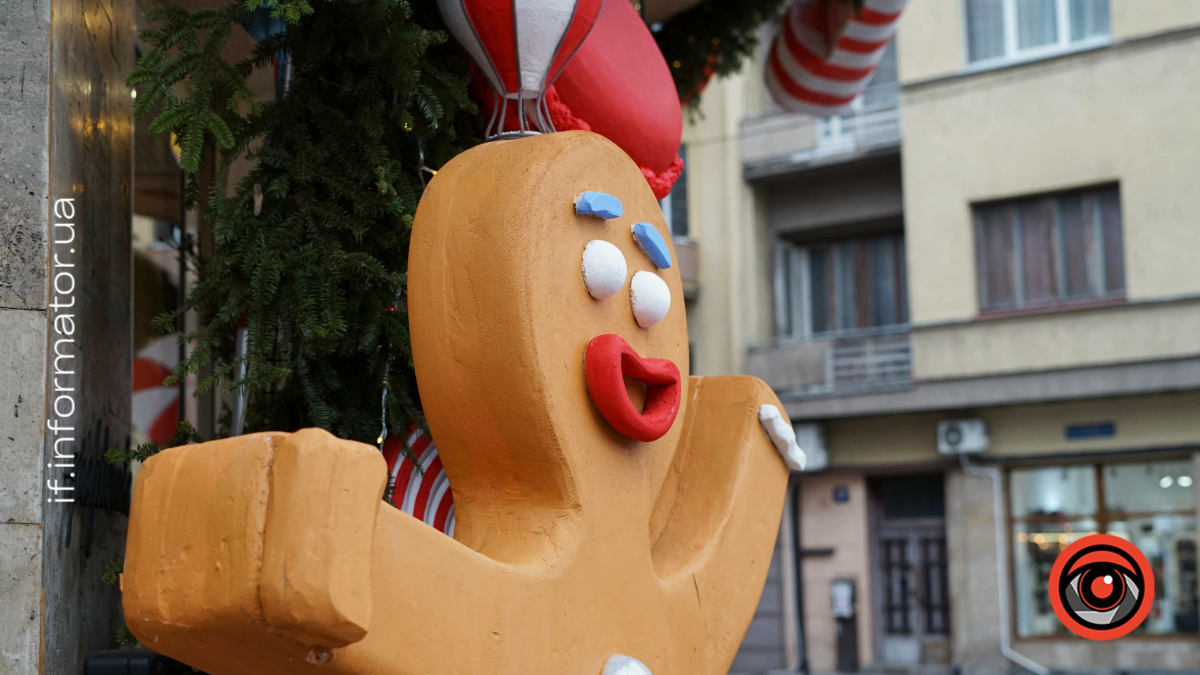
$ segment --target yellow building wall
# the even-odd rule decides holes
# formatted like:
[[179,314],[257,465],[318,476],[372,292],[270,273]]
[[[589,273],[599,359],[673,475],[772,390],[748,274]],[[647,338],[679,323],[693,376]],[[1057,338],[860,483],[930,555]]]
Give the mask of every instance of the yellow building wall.
[[837,419],[824,423],[829,455],[829,464],[833,467],[881,467],[934,462],[940,459],[936,449],[936,428],[939,420],[944,419],[946,415],[934,413]]
[[1195,251],[1200,250],[1200,231],[1195,204],[1195,176],[1200,175],[1200,91],[1193,74],[1200,70],[1200,35],[1096,51],[904,90],[903,108],[903,168],[912,319],[915,325],[972,318],[978,312],[971,203],[1115,181],[1120,183],[1125,255],[1127,297],[1132,300],[1188,295],[1200,293],[1200,266],[1195,263]]
[[740,118],[761,106],[758,63],[748,62],[742,72],[710,83],[703,95],[699,112],[691,116],[686,110],[683,141],[687,148],[689,237],[697,243],[699,255],[699,298],[686,304],[694,373],[701,375],[735,374],[745,372],[746,343],[771,336],[773,329],[770,262],[771,244],[766,225],[765,203],[756,188],[743,181],[738,136]]
[[918,81],[959,72],[966,65],[966,50],[962,6],[962,0],[926,0],[910,2],[906,5],[897,26],[896,49],[899,82],[904,83]]
[[[967,52],[964,33],[965,17],[963,0],[925,0],[908,3],[898,25],[897,50],[900,82],[909,83],[956,74],[967,68]],[[1200,24],[1200,4],[1194,0],[1109,0],[1112,39],[1117,41]]]
[[1200,300],[1128,305],[1098,309],[1023,316],[917,329],[912,333],[913,373],[916,380],[940,379],[1187,357],[1200,356]]
[[[852,468],[884,471],[909,465],[958,461],[938,454],[936,431],[938,421],[958,417],[980,417],[987,423],[992,446],[986,454],[1004,458],[1136,450],[1171,449],[1200,445],[1200,391],[1152,395],[1071,401],[948,412],[829,420],[825,425],[830,465],[835,471]],[[1117,431],[1113,438],[1066,440],[1066,425],[1112,421]]]
[[[1007,456],[1028,456],[1154,449],[1170,449],[1200,444],[1200,392],[1181,393],[1008,407],[982,411],[980,415],[988,424],[992,443],[992,453]],[[1107,422],[1115,422],[1116,433],[1113,438],[1065,440],[1065,425]]]
[[[853,578],[855,582],[859,657],[860,667],[867,668],[873,664],[874,645],[867,491],[864,475],[856,472],[833,472],[803,476],[800,488],[801,546],[806,549],[834,549],[830,556],[806,556],[803,562],[804,636],[810,671],[820,673],[834,672],[836,667],[836,626],[831,604],[831,584],[835,578]],[[849,493],[849,500],[840,504],[832,499],[835,486],[846,486]]]

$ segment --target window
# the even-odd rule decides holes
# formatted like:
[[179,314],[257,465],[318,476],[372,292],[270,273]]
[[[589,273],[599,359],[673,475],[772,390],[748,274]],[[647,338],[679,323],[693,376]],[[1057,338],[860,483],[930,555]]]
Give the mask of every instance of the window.
[[1084,190],[978,206],[974,210],[980,311],[992,311],[1047,307],[1076,302],[1123,297],[1125,288],[1122,232],[1118,189],[1114,187]]
[[1092,533],[1105,532],[1131,541],[1145,554],[1154,571],[1156,595],[1148,618],[1132,635],[1194,634],[1200,627],[1200,593],[1197,582],[1197,525],[1191,461],[1185,459],[1144,463],[1114,463],[1013,469],[1009,475],[1017,633],[1021,637],[1069,634],[1050,606],[1049,573],[1059,553],[1075,540]]
[[967,55],[971,63],[1001,62],[1046,56],[1065,51],[1104,44],[1110,40],[1110,26],[1108,0],[964,0]]
[[797,336],[857,330],[908,323],[903,234],[889,234],[840,241],[806,247],[797,247],[784,243],[780,246],[778,261],[778,287],[781,333]]
[[669,230],[673,237],[689,237],[687,193],[687,154],[686,145],[681,145],[678,156],[685,161],[679,177],[668,195],[659,203]]

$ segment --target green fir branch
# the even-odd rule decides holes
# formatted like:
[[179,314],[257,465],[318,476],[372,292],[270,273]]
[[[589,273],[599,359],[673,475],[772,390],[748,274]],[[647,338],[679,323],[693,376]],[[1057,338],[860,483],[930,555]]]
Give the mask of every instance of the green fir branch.
[[[382,383],[388,380],[388,427],[400,430],[423,423],[412,365],[404,292],[409,238],[416,206],[424,187],[418,158],[423,150],[426,165],[437,167],[476,142],[481,120],[466,93],[470,70],[461,48],[449,41],[434,0],[238,0],[220,8],[188,11],[174,6],[156,7],[146,14],[156,25],[142,34],[153,50],[142,56],[127,82],[140,88],[134,114],[152,119],[152,133],[172,133],[180,144],[187,204],[205,203],[215,246],[181,308],[154,319],[156,329],[174,331],[179,312],[196,312],[204,324],[183,337],[192,347],[169,381],[211,368],[196,390],[246,388],[250,397],[245,430],[292,430],[316,424],[344,438],[373,442],[379,433]],[[264,5],[288,24],[285,33],[263,40],[247,58],[231,63],[221,56],[231,33],[245,16]],[[292,80],[282,99],[255,99],[246,78],[284,52],[292,63]],[[249,330],[245,377],[237,378],[236,326],[243,323]],[[206,152],[216,159],[210,191],[201,195],[197,172]],[[253,167],[242,179],[227,187],[229,167],[242,158]],[[261,213],[253,213],[255,186],[262,194]]]

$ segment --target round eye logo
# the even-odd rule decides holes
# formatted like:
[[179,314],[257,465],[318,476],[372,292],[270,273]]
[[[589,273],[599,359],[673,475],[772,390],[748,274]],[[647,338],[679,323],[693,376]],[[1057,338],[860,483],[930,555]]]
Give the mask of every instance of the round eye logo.
[[1055,614],[1069,630],[1082,637],[1094,640],[1110,640],[1124,636],[1141,624],[1148,614],[1154,599],[1154,577],[1148,559],[1131,543],[1114,535],[1098,534],[1080,538],[1059,555],[1053,566],[1049,580],[1050,598]]

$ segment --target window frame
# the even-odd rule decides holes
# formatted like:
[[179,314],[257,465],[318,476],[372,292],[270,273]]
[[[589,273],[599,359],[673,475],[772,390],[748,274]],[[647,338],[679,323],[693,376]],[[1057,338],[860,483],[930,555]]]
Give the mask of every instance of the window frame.
[[972,61],[970,57],[970,36],[968,10],[969,0],[959,0],[962,43],[962,55],[965,73],[984,71],[1048,59],[1053,57],[1106,47],[1113,44],[1111,2],[1109,6],[1109,28],[1108,33],[1072,41],[1070,37],[1070,17],[1069,0],[1056,0],[1057,40],[1053,43],[1021,50],[1018,43],[1016,0],[1002,0],[1004,54],[998,56]]
[[[1200,535],[1200,501],[1194,496],[1192,510],[1166,510],[1146,512],[1131,512],[1109,511],[1105,505],[1104,468],[1115,465],[1179,461],[1188,461],[1195,471],[1195,461],[1192,454],[1175,452],[1167,453],[1153,452],[1134,456],[1106,457],[1100,456],[1082,457],[1074,460],[1060,456],[1042,461],[1037,460],[1014,463],[1004,469],[1003,505],[1006,528],[1008,591],[1010,634],[1014,640],[1036,642],[1069,640],[1074,637],[1071,633],[1020,636],[1018,619],[1017,558],[1017,545],[1015,527],[1016,523],[1061,522],[1059,515],[1050,515],[1015,517],[1012,512],[1012,474],[1014,470],[1041,468],[1061,468],[1083,466],[1092,466],[1096,482],[1096,511],[1090,515],[1072,514],[1067,520],[1090,518],[1096,522],[1096,533],[1108,533],[1108,524],[1114,520],[1161,515],[1187,516],[1196,519],[1197,534]],[[1124,636],[1123,640],[1154,641],[1196,640],[1193,632],[1177,632],[1166,634],[1153,634],[1137,633]]]
[[[1125,223],[1120,182],[1110,182],[1013,197],[969,203],[973,245],[976,319],[991,319],[1110,307],[1126,303],[1128,291],[1128,267],[1125,260]],[[1048,271],[1055,279],[1055,297],[1047,302],[1029,302],[1022,299],[1019,305],[1017,296],[1023,295],[1025,269],[1023,252],[1019,247],[1020,222],[1015,218],[1010,224],[1013,233],[1012,274],[1013,306],[987,307],[987,278],[988,274],[984,210],[996,208],[1013,209],[1014,219],[1021,206],[1038,200],[1050,200],[1055,215],[1050,230],[1055,244],[1050,258],[1054,268]],[[1097,237],[1098,255],[1090,264],[1097,266],[1096,273],[1104,282],[1105,290],[1094,295],[1075,297],[1063,297],[1068,254],[1063,245],[1064,224],[1061,205],[1058,201],[1075,195],[1092,199],[1097,203],[1091,226]],[[1121,280],[1119,290],[1108,290],[1115,281],[1108,278],[1103,220],[1101,195],[1110,190],[1116,194],[1117,228],[1120,234]]]
[[[889,229],[857,235],[795,244],[779,236],[775,241],[773,279],[775,327],[778,338],[804,341],[861,335],[871,333],[905,330],[911,325],[911,300],[908,289],[907,238],[903,228]],[[891,271],[893,312],[898,321],[862,327],[841,328],[837,313],[844,308],[826,306],[826,329],[817,331],[814,318],[815,304],[812,265],[814,251],[820,249],[825,252],[827,274],[837,287],[839,272],[845,272],[845,256],[835,253],[838,246],[851,246],[856,263],[850,269],[857,282],[851,287],[856,299],[853,307],[856,323],[864,307],[876,312],[870,269],[874,268],[870,261],[872,242],[889,241],[893,267]],[[864,306],[857,299],[859,274],[867,274],[866,291],[872,299]],[[860,270],[857,265],[859,252],[865,257],[866,269]]]
[[[678,155],[685,162],[675,184],[665,197],[658,201],[664,220],[673,241],[685,242],[691,242],[690,216],[687,187],[687,143],[681,143]],[[677,225],[675,220],[676,208],[677,206],[683,217],[683,222]],[[674,200],[679,197],[683,198],[677,205]],[[676,194],[676,186],[681,188],[680,194]],[[687,231],[677,233],[676,230],[681,228]]]

